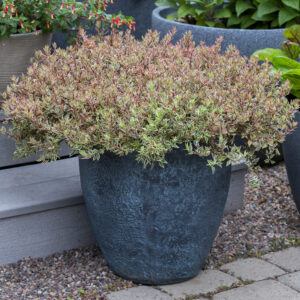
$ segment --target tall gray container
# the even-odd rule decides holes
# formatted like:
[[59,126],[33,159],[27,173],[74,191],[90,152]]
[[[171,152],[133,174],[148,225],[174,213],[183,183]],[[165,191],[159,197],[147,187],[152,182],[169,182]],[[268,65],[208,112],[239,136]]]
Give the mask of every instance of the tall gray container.
[[172,8],[166,7],[158,7],[153,11],[152,18],[152,29],[160,32],[162,37],[163,36],[175,27],[177,31],[174,37],[174,41],[178,40],[188,31],[192,32],[194,40],[198,45],[200,41],[204,41],[206,45],[213,45],[218,37],[223,36],[222,51],[223,51],[231,44],[235,45],[239,50],[241,55],[249,57],[257,50],[267,48],[281,48],[281,44],[284,40],[283,33],[284,29],[268,29],[264,30],[240,29],[231,29],[217,28],[194,25],[186,24],[169,20],[165,17],[174,11]]

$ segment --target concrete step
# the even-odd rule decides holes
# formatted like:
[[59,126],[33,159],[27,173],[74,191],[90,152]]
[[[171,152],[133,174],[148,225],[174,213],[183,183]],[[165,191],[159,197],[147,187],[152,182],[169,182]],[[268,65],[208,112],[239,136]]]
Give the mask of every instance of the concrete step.
[[[85,207],[80,184],[78,158],[69,158],[50,163],[30,165],[0,170],[0,264],[10,263],[26,257],[41,257],[65,250],[88,245],[95,243],[94,237]],[[243,192],[246,169],[243,163],[232,167],[231,183],[225,213],[235,210],[243,207]]]
[[52,163],[32,165],[2,170],[0,172],[0,265],[2,264],[14,262],[25,257],[43,257],[61,251],[93,244],[95,241],[91,226],[87,214],[82,195],[79,177],[78,158],[71,158],[58,161]]

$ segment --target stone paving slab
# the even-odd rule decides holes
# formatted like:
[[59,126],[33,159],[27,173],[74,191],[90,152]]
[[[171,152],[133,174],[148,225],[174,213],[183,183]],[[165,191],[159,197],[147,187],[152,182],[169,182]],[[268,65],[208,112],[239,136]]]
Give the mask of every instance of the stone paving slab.
[[291,272],[300,271],[300,247],[293,247],[278,252],[267,254],[263,256],[262,257],[270,262]]
[[223,272],[216,270],[208,270],[204,271],[201,271],[198,276],[188,281],[176,284],[160,286],[160,289],[172,295],[177,299],[187,296],[210,293],[211,292],[215,292],[221,287],[229,287],[235,283],[239,283],[239,280]]
[[137,286],[139,287],[134,287],[126,290],[122,290],[117,292],[113,292],[107,295],[107,299],[110,300],[174,300],[174,298],[153,288],[146,286]]
[[279,277],[278,280],[282,283],[300,292],[300,272],[296,272],[296,273],[287,274]]
[[259,280],[263,280],[269,278],[274,278],[275,276],[279,276],[285,274],[286,272],[274,265],[265,261],[255,258],[248,258],[246,259],[242,259],[226,264],[221,267],[221,270],[227,271],[228,273],[245,281],[250,280],[258,281]]
[[300,300],[300,294],[292,289],[274,280],[263,280],[265,281],[260,281],[241,287],[233,289],[217,294],[212,297],[213,300]]

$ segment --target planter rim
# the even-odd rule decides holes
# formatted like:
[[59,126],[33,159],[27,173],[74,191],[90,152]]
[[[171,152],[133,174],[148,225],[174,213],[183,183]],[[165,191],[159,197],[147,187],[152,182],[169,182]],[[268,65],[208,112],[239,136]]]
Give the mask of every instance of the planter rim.
[[[22,33],[12,34],[7,38],[15,38],[27,36],[32,36],[34,35],[35,37],[36,33],[37,32],[29,32],[27,33]],[[37,35],[46,34],[52,34],[52,32],[45,32],[45,34],[42,30],[38,30],[37,33]]]
[[204,26],[189,24],[168,20],[165,18],[161,16],[162,11],[169,10],[175,10],[168,6],[161,6],[163,7],[158,7],[154,9],[152,13],[153,17],[160,20],[168,23],[176,27],[179,24],[184,27],[191,28],[189,27],[200,28],[204,28],[207,30],[222,32],[228,31],[243,32],[254,32],[270,31],[272,32],[281,31],[283,32],[286,28],[266,29],[247,29],[227,28],[220,28]]

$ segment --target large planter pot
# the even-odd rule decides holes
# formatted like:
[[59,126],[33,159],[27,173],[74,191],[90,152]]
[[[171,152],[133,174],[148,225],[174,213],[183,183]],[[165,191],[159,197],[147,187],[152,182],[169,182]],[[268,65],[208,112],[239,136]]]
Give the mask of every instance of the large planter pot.
[[34,56],[35,51],[42,49],[47,45],[50,45],[52,34],[50,33],[43,33],[40,31],[38,31],[37,36],[35,33],[19,34],[12,34],[9,38],[0,40],[0,92],[1,95],[6,89],[7,85],[11,83],[11,77],[14,76],[19,77],[23,73],[25,73],[30,63],[30,59]]
[[178,40],[188,31],[192,32],[194,39],[197,45],[200,41],[204,41],[206,45],[213,45],[218,37],[223,36],[222,51],[226,50],[229,45],[234,44],[239,50],[241,55],[249,57],[257,50],[267,48],[281,48],[281,44],[284,39],[283,33],[284,29],[251,30],[243,29],[227,29],[208,27],[186,24],[168,20],[165,17],[175,10],[167,7],[157,7],[152,14],[152,29],[160,32],[162,37],[163,36],[175,27],[177,31],[174,37],[174,43]]
[[[1,111],[1,106],[2,94],[11,82],[11,77],[13,76],[20,77],[24,72],[25,74],[30,63],[30,61],[36,51],[43,49],[46,45],[50,45],[52,36],[52,33],[43,33],[39,30],[36,35],[35,33],[21,34],[15,34],[6,39],[0,40],[0,115],[0,129],[3,125],[2,122],[5,118],[4,114]],[[31,162],[35,161],[39,156],[33,156],[27,159],[22,159],[14,160],[13,153],[15,150],[15,144],[12,140],[0,133],[0,168]],[[69,151],[65,145],[62,154],[67,154]]]
[[300,214],[300,124],[300,112],[296,112],[294,120],[298,122],[298,126],[294,132],[286,137],[286,139],[283,145],[284,160],[285,160],[288,177],[291,188],[292,194],[298,210]]
[[157,166],[145,169],[142,164],[137,163],[133,154],[123,157],[118,157],[109,153],[104,154],[98,161],[80,159],[80,172],[82,188],[89,215],[97,241],[111,269],[120,276],[139,283],[148,284],[165,284],[181,282],[198,274],[209,252],[221,221],[229,187],[231,167],[216,168],[215,174],[206,166],[207,160],[194,156],[188,155],[184,150],[175,150],[166,156],[168,163],[164,168]]

